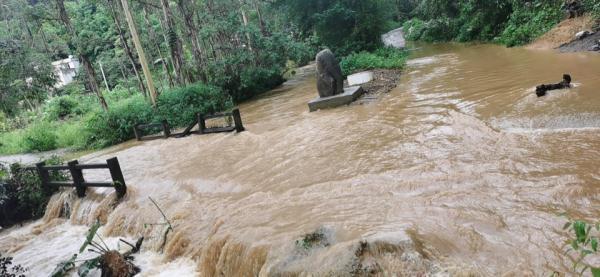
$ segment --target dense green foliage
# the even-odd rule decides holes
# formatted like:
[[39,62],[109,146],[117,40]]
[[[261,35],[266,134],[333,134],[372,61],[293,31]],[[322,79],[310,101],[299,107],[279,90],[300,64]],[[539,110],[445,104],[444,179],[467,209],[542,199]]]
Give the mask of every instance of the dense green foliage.
[[364,50],[375,50],[380,44],[380,35],[388,31],[394,16],[394,1],[384,0],[364,0],[360,1],[344,0],[320,0],[316,1],[296,0],[278,0],[276,5],[287,15],[298,28],[299,35],[304,38],[314,36],[320,44],[331,49],[338,55],[345,55],[355,51]]
[[[538,0],[525,2],[516,0],[461,0],[457,1],[441,0],[422,0],[413,11],[413,18],[405,22],[403,26],[408,39],[412,40],[437,41],[445,41],[454,40],[463,42],[468,41],[494,41],[510,46],[522,45],[530,42],[547,31],[566,16],[563,7],[565,0]],[[600,5],[595,0],[584,0],[583,3],[586,11],[599,15]]]
[[[36,171],[22,169],[19,164],[12,164],[8,169],[0,166],[0,226],[5,227],[26,220],[40,218],[44,213],[47,204],[52,194],[56,190],[47,190],[43,189]],[[61,172],[53,172],[51,176],[52,180],[65,180],[66,178]],[[45,162],[48,164],[59,164],[62,162],[57,158],[53,158]]]
[[401,69],[405,64],[409,54],[406,51],[389,48],[380,48],[373,52],[367,52],[365,51],[351,54],[343,58],[340,63],[341,68],[344,75],[349,75],[361,71],[373,69]]

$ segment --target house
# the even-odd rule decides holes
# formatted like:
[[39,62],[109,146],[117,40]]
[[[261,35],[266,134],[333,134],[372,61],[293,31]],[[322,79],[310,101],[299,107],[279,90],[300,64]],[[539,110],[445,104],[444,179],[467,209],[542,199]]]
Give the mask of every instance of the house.
[[52,62],[52,65],[54,69],[55,76],[57,77],[57,81],[54,88],[60,88],[72,82],[77,74],[80,64],[78,60],[71,55],[65,59]]

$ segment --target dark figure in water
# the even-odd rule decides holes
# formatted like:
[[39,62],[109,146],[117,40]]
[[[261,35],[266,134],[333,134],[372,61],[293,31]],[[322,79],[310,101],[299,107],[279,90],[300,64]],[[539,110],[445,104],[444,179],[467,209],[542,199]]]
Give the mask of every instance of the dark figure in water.
[[554,84],[544,84],[536,87],[536,95],[539,97],[545,96],[547,91],[552,90],[563,89],[572,87],[571,86],[571,76],[567,74],[563,74],[563,79],[560,83]]

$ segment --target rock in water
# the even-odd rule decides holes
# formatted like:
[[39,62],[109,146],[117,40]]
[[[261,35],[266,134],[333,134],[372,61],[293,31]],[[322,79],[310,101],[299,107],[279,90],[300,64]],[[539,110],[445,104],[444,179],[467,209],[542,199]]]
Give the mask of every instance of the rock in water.
[[593,34],[589,31],[580,31],[582,32],[578,32],[575,36],[576,39],[579,40],[583,39]]
[[341,94],[343,93],[343,75],[338,61],[333,53],[329,49],[325,49],[317,54],[316,58],[317,66],[317,87],[319,96],[323,98]]

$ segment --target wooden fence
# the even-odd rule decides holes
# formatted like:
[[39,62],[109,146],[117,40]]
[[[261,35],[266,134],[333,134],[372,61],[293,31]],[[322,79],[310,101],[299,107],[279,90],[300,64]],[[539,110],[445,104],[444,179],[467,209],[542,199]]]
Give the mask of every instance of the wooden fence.
[[[78,197],[83,198],[88,187],[114,187],[117,193],[118,198],[122,198],[126,193],[127,189],[123,175],[117,158],[115,157],[110,159],[106,160],[106,164],[79,164],[77,160],[72,161],[65,165],[47,165],[43,162],[37,164],[33,169],[36,169],[41,180],[43,188],[48,189],[52,186],[63,187],[75,187]],[[95,170],[97,169],[108,169],[112,178],[112,182],[89,182],[84,179],[83,170]],[[70,181],[52,181],[50,171],[69,171],[72,178]]]
[[[165,119],[161,123],[145,124],[138,124],[133,127],[135,136],[138,141],[144,141],[164,138],[165,139],[171,137],[180,138],[188,136],[192,134],[205,134],[225,132],[243,132],[245,129],[243,125],[239,109],[235,109],[227,113],[218,113],[207,115],[205,115],[198,113],[193,121],[185,130],[180,133],[172,133],[168,123]],[[225,118],[227,122],[231,123],[227,126],[206,128],[206,120],[213,119],[216,118]],[[144,135],[144,131],[150,130],[150,131],[159,129],[160,128],[163,134],[159,135]],[[198,126],[198,131],[191,131],[197,126]]]

